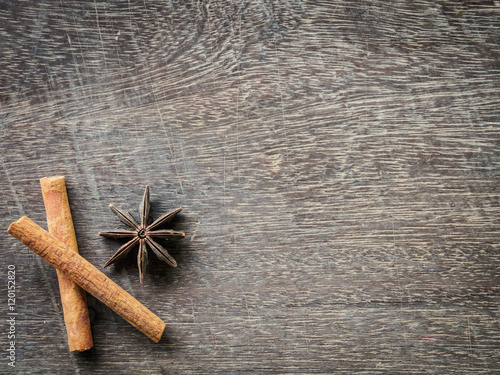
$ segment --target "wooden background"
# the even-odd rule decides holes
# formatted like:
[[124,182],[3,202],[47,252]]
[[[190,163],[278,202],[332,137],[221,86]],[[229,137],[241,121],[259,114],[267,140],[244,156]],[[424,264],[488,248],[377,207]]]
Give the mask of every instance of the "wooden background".
[[[0,20],[0,188],[2,304],[2,349],[7,346],[7,264],[17,266],[17,348],[15,372],[7,364],[5,350],[1,356],[0,373],[37,374],[256,374],[268,373],[357,374],[487,374],[500,372],[500,213],[500,3],[496,1],[159,1],[32,1],[1,1]],[[186,231],[186,238],[168,247],[180,265],[175,270],[153,257],[144,285],[140,285],[134,255],[104,272],[168,323],[164,337],[157,345],[99,302],[89,296],[95,347],[87,353],[69,354],[54,269],[4,232],[9,224],[25,214],[45,227],[45,214],[39,183],[41,176],[65,175],[81,254],[100,268],[122,242],[98,237],[98,231],[122,226],[107,207],[111,203],[136,214],[145,184],[151,185],[153,217],[181,205],[185,210],[170,228]]]

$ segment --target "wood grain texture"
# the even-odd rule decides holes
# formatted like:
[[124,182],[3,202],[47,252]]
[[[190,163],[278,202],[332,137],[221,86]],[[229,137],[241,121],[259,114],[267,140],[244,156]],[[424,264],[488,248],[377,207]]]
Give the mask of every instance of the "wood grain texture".
[[134,256],[104,272],[139,300],[150,306],[167,324],[163,340],[154,344],[93,298],[89,298],[95,347],[87,353],[72,354],[67,351],[55,271],[5,234],[0,239],[0,263],[17,265],[18,346],[16,371],[25,374],[91,374],[130,373],[142,374],[357,373],[487,374],[500,372],[500,250],[500,128],[500,7],[497,1],[314,1],[210,2],[132,1],[114,2],[70,0],[56,3],[44,1],[4,2],[0,8],[0,159],[1,222],[4,228],[23,214],[42,224],[46,220],[37,179],[45,175],[65,175],[81,255],[98,267],[116,251],[116,241],[99,238],[96,233],[119,223],[108,208],[109,202],[135,213],[146,183],[152,187],[152,217],[178,206],[184,210],[171,229],[186,231],[186,238],[168,248],[178,263],[176,270],[153,261],[143,286],[139,284]]

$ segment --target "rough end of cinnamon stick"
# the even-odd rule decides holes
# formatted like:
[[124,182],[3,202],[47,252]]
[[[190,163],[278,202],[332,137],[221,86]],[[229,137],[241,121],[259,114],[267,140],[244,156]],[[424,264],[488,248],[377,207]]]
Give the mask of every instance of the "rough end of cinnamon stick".
[[27,221],[26,220],[32,221],[26,216],[22,216],[21,218],[16,221],[11,223],[8,228],[7,230],[8,234],[9,234],[17,239],[19,239],[17,235],[16,227],[22,226],[22,223]]
[[40,182],[44,184],[48,185],[53,182],[56,181],[63,180],[64,182],[64,176],[53,176],[51,177],[44,177],[40,179]]

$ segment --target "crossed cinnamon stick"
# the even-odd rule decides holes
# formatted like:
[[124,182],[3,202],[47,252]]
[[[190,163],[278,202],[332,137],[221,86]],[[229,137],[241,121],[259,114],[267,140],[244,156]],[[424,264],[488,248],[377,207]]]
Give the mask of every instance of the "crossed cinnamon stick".
[[[93,341],[85,291],[76,284],[62,272],[56,268],[64,317],[66,328],[69,348],[71,352],[89,350],[93,345]],[[40,180],[41,188],[46,211],[47,223],[49,231],[52,235],[61,241],[71,250],[78,253],[78,247],[72,219],[66,188],[65,180],[63,176],[58,176],[54,177],[45,177]]]

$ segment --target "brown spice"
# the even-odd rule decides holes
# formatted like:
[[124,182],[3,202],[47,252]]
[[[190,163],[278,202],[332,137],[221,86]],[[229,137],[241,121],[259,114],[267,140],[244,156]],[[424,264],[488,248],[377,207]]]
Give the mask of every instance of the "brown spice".
[[[93,341],[85,291],[60,271],[56,269],[58,278],[61,300],[66,328],[69,348],[71,352],[89,350],[93,345]],[[56,177],[45,177],[40,180],[42,192],[46,210],[47,222],[49,231],[52,235],[60,240],[71,250],[78,253],[78,248],[71,214],[66,189],[64,177],[58,176]]]
[[64,273],[77,284],[112,309],[139,330],[145,334],[155,342],[159,341],[163,333],[165,326],[164,322],[133,297],[81,256],[70,249],[63,243],[28,218],[23,217],[17,221],[11,224],[8,229],[8,233],[19,240],[49,263]]
[[110,208],[124,224],[128,225],[132,230],[119,230],[99,232],[99,235],[111,238],[131,238],[129,241],[119,248],[116,252],[105,264],[104,268],[125,256],[136,246],[139,245],[137,260],[140,278],[140,283],[143,283],[148,261],[147,247],[151,248],[156,256],[161,260],[173,267],[177,267],[177,263],[164,247],[152,239],[157,238],[168,240],[184,238],[185,233],[166,229],[158,230],[157,228],[170,221],[176,215],[181,212],[182,208],[178,208],[167,213],[161,216],[149,224],[149,218],[150,206],[149,199],[150,195],[149,190],[149,186],[147,185],[144,193],[142,202],[139,208],[141,223],[137,223],[130,213],[121,210],[111,204]]

